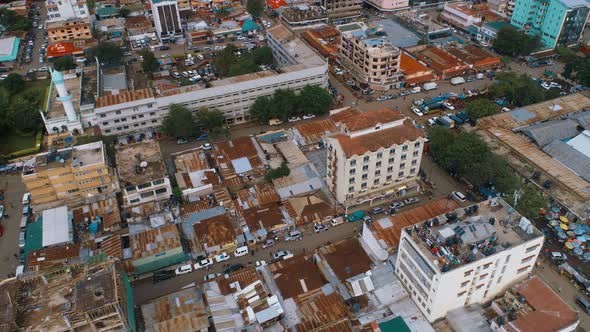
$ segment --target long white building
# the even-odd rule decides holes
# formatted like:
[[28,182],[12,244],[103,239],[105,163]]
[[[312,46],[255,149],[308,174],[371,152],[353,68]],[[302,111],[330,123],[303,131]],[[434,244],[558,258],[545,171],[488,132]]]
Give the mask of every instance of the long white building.
[[406,184],[416,179],[419,171],[424,143],[423,131],[415,127],[410,120],[403,117],[400,113],[390,109],[383,109],[378,111],[347,115],[348,110],[344,110],[342,115],[335,114],[331,116],[341,118],[335,121],[339,131],[332,135],[325,138],[328,152],[327,161],[327,180],[328,186],[338,202],[348,205],[352,205],[362,200],[367,196],[391,193],[408,189]]
[[176,38],[182,38],[183,30],[180,18],[178,0],[150,0],[155,28],[157,34],[161,41],[171,41]]
[[95,104],[94,117],[83,123],[90,125],[98,125],[105,135],[119,135],[159,128],[164,117],[172,104],[179,104],[195,112],[204,108],[217,108],[223,112],[228,125],[240,124],[250,121],[248,110],[258,97],[272,95],[275,90],[289,88],[297,91],[308,85],[328,87],[328,64],[324,59],[317,55],[305,44],[281,24],[267,30],[269,45],[272,49],[273,55],[280,67],[280,71],[263,71],[209,82],[211,87],[194,85],[163,90],[159,88],[130,91],[124,91],[116,95],[98,97]]
[[75,18],[89,18],[89,13],[86,1],[82,0],[47,0],[46,3],[47,14],[46,21],[47,23],[51,22],[62,21]]
[[544,237],[527,219],[522,217],[501,199],[482,202],[467,209],[461,208],[454,211],[406,228],[402,230],[395,269],[396,273],[424,315],[432,322],[445,316],[448,311],[465,305],[487,302],[519,281],[527,277],[532,270],[543,245]]

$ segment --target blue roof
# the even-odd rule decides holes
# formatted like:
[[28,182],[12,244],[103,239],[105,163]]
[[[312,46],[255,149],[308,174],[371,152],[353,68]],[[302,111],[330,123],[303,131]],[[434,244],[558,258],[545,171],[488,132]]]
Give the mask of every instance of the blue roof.
[[242,26],[242,32],[247,32],[255,30],[259,30],[261,28],[251,19],[247,19]]
[[[2,45],[2,49],[3,53],[0,57],[0,62],[11,61],[17,60],[16,59],[18,52],[20,43],[20,39],[16,37],[13,37],[9,38],[1,39],[0,44],[6,43],[4,44],[6,45]],[[11,47],[10,50],[7,48]]]
[[367,39],[364,41],[365,45],[370,46],[378,46],[384,43],[386,41],[380,38],[370,38],[372,39]]
[[375,25],[382,28],[387,35],[392,45],[399,47],[408,47],[417,45],[420,39],[416,34],[399,24],[394,22],[390,19],[375,21],[374,24]]

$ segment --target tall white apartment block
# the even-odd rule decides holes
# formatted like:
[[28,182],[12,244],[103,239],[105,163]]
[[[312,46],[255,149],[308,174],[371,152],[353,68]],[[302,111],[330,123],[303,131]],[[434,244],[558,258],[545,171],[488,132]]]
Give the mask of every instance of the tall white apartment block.
[[338,132],[324,139],[328,150],[327,163],[327,180],[328,186],[338,202],[348,205],[360,200],[364,197],[370,195],[387,194],[408,189],[405,183],[412,182],[418,176],[424,143],[424,132],[413,125],[410,119],[404,118],[400,113],[390,109],[383,109],[378,111],[366,112],[346,117],[337,122]]
[[150,0],[156,32],[160,40],[166,41],[178,37],[182,37],[182,33],[183,31],[180,19],[178,0]]
[[392,45],[387,36],[378,36],[375,29],[371,29],[362,23],[353,23],[359,28],[352,30],[350,28],[353,24],[339,27],[342,31],[339,49],[339,58],[342,64],[360,84],[363,89],[369,88],[376,91],[388,91],[392,89],[400,87],[402,74],[400,70],[400,57],[401,53],[400,49]]
[[64,21],[69,19],[78,18],[89,18],[89,13],[88,8],[85,0],[46,0],[47,16],[46,21],[47,23],[51,22]]
[[543,245],[544,237],[540,231],[533,226],[529,220],[521,216],[502,199],[492,199],[466,208],[462,208],[406,228],[402,230],[395,269],[396,273],[422,312],[430,322],[444,317],[448,311],[466,305],[487,302],[513,285],[527,277],[532,270]]

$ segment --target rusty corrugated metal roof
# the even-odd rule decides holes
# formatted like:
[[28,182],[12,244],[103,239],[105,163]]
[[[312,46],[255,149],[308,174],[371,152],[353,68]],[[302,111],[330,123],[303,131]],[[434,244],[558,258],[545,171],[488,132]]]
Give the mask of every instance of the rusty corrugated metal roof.
[[293,298],[311,291],[313,291],[323,286],[326,282],[316,265],[312,260],[311,256],[298,255],[286,260],[282,260],[269,265],[268,267],[282,296],[284,299]]
[[319,330],[329,332],[337,332],[352,331],[351,320],[353,316],[342,297],[338,292],[334,292],[327,296],[319,289],[314,292],[309,293],[295,299],[298,309],[299,316],[302,322],[296,325],[297,331],[301,332],[314,331]]

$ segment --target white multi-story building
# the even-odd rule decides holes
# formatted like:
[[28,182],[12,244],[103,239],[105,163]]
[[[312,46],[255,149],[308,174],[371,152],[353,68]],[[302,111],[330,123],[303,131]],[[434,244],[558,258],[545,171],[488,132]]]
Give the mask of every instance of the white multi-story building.
[[89,17],[89,13],[86,2],[85,0],[46,0],[46,5],[47,13],[46,22],[49,23],[49,22],[64,21],[70,19],[77,18],[84,19]]
[[166,41],[177,38],[182,38],[183,34],[183,31],[180,18],[178,0],[150,0],[154,23],[158,37],[162,41]]
[[339,57],[342,64],[360,84],[363,89],[369,88],[376,91],[388,91],[394,88],[399,88],[401,84],[400,57],[401,53],[400,49],[392,45],[386,36],[377,36],[365,25],[361,25],[360,29],[342,31],[339,49]]
[[370,4],[368,5],[372,6],[381,11],[393,11],[397,9],[404,8],[409,6],[409,0],[365,0],[365,3]]
[[476,10],[472,8],[472,4],[466,3],[456,2],[458,3],[446,3],[441,14],[442,18],[447,21],[451,24],[458,27],[465,29],[472,25],[476,24],[481,22],[481,14]]
[[406,183],[412,182],[418,176],[424,143],[423,131],[415,127],[410,120],[403,117],[400,113],[390,109],[383,109],[378,111],[366,112],[347,117],[337,122],[338,132],[329,136],[324,139],[328,150],[327,163],[327,180],[328,186],[338,202],[348,205],[370,195],[375,195],[407,189]]
[[502,199],[492,199],[467,208],[460,208],[454,211],[406,228],[402,230],[396,265],[396,273],[424,315],[432,322],[445,316],[447,311],[470,304],[487,302],[530,274],[543,245],[544,237],[526,218],[522,217]]

